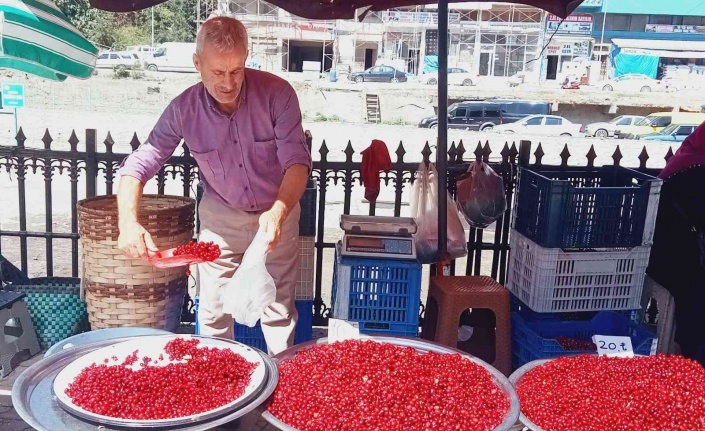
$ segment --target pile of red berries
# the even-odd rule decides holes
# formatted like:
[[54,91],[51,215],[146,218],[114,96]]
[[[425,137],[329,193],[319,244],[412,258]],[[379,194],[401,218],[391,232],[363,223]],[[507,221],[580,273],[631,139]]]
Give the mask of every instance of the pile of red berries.
[[491,431],[504,421],[510,407],[509,397],[493,382],[491,374],[482,367],[459,355],[421,354],[413,349],[369,341],[349,341],[320,345],[299,353],[291,360],[279,364],[280,379],[269,410],[276,418],[301,431],[429,431]]
[[[187,361],[159,365],[165,359],[163,354],[157,360],[147,357],[139,358],[137,350],[120,364],[117,357],[106,359],[100,364],[94,364],[83,370],[65,392],[77,406],[97,414],[117,418],[144,420],[155,420],[182,417],[209,411],[230,403],[243,395],[257,366],[228,349],[198,347],[199,340],[176,338],[166,345],[165,351],[170,361]],[[132,365],[138,362],[143,367],[135,372]]]
[[564,350],[569,351],[597,351],[597,347],[592,341],[584,339],[558,336],[555,339]]
[[647,430],[670,431],[705,431],[705,369],[696,362],[682,357],[661,355],[647,357],[621,358],[581,355],[560,358],[533,369],[521,378],[517,386],[522,411],[527,418],[546,431],[643,431]]
[[186,245],[178,246],[174,252],[174,256],[183,255],[189,255],[194,256],[204,261],[210,262],[220,257],[221,251],[218,245],[211,242],[197,242],[193,241]]

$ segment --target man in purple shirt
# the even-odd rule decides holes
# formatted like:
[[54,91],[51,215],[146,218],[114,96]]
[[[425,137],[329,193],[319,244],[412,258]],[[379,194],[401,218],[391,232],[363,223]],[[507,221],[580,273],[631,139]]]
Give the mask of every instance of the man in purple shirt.
[[186,141],[198,167],[206,189],[198,210],[201,223],[200,240],[217,242],[223,252],[217,261],[199,266],[200,297],[199,321],[202,334],[233,339],[233,318],[223,313],[220,289],[235,272],[245,251],[257,232],[264,232],[270,242],[266,265],[277,286],[276,301],[266,310],[261,319],[264,335],[271,353],[278,353],[292,344],[297,316],[294,300],[298,263],[297,239],[300,210],[298,203],[304,191],[311,167],[311,158],[302,127],[300,110],[296,93],[287,81],[268,73],[244,68],[248,52],[247,30],[239,21],[224,16],[206,20],[199,32],[194,63],[201,75],[202,82],[188,89],[173,100],[162,115],[146,142],[128,157],[119,171],[121,177],[118,193],[119,223],[120,233],[118,245],[129,257],[142,258],[157,249],[149,233],[138,222],[138,208],[144,184],[157,173],[182,140]]

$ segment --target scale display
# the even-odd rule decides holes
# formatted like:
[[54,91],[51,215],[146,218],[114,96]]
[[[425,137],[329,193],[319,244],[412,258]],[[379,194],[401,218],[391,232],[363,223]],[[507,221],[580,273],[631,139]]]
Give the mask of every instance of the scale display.
[[341,251],[343,255],[351,256],[372,257],[383,257],[392,258],[415,259],[416,257],[414,244],[412,237],[392,237],[376,236],[356,235],[346,234],[343,239],[343,246]]

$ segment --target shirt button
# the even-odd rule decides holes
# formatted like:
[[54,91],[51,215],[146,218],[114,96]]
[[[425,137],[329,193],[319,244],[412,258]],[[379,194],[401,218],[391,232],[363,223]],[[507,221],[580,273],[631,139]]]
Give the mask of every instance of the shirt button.
[[255,205],[251,205],[251,208],[255,208]]
[[244,190],[248,190],[249,188],[250,187],[246,186],[245,185]]
[[242,168],[243,166],[243,164],[239,164],[239,167]]

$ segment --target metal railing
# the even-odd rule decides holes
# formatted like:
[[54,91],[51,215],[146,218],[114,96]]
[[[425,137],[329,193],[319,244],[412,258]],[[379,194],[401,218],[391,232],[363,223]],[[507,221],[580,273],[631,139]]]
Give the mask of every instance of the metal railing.
[[[26,138],[20,128],[15,145],[8,146],[0,145],[0,173],[14,176],[17,184],[19,216],[17,229],[12,230],[0,228],[0,255],[3,238],[19,238],[19,265],[23,272],[28,273],[28,239],[39,238],[45,241],[46,276],[53,276],[55,243],[60,240],[71,240],[70,274],[64,274],[79,277],[79,240],[76,204],[81,197],[90,197],[98,194],[98,184],[104,194],[114,194],[116,173],[120,163],[128,154],[113,152],[114,142],[110,134],[99,144],[95,129],[85,130],[84,150],[79,150],[79,137],[73,132],[68,141],[68,149],[52,149],[53,140],[48,130],[42,139],[43,148],[32,148],[25,146]],[[509,250],[509,236],[512,205],[519,165],[541,166],[545,154],[541,144],[535,149],[533,163],[530,163],[532,146],[531,141],[520,141],[519,145],[505,143],[503,148],[495,158],[488,143],[478,143],[472,155],[468,154],[464,142],[451,143],[447,156],[449,169],[446,179],[450,193],[455,193],[456,177],[467,170],[467,162],[478,159],[488,162],[496,172],[503,176],[508,207],[503,217],[496,222],[493,232],[470,228],[468,236],[468,254],[464,270],[453,262],[452,274],[489,275],[503,284],[506,276]],[[354,160],[355,152],[349,142],[344,152],[345,161],[328,160],[329,148],[324,140],[317,151],[318,155],[312,174],[318,185],[315,243],[316,249],[315,272],[314,324],[325,324],[328,308],[323,299],[323,268],[332,264],[326,261],[324,250],[334,248],[335,243],[325,240],[327,194],[330,188],[342,185],[344,193],[342,205],[344,214],[350,214],[353,189],[360,186],[361,162]],[[178,190],[185,196],[195,197],[198,168],[186,145],[182,145],[156,176],[157,193],[164,195],[167,183],[179,181]],[[393,215],[400,216],[402,207],[404,187],[412,183],[419,163],[406,161],[407,149],[400,143],[391,169],[380,174],[383,185],[394,190]],[[70,230],[58,232],[54,230],[53,209],[53,176],[67,174],[70,182]],[[28,230],[27,175],[43,175],[44,193],[44,209],[32,214],[44,213],[44,230]],[[649,157],[645,147],[638,158],[640,171],[657,175],[658,170],[645,168]],[[566,144],[560,155],[561,163],[559,167],[570,168],[568,161],[571,155]],[[587,155],[587,169],[593,168],[597,154],[592,146]],[[423,161],[428,163],[433,153],[427,142],[421,151]],[[619,146],[612,156],[614,164],[619,166],[623,158]],[[483,257],[491,253],[489,272],[483,266]],[[141,144],[135,135],[129,144],[133,151]],[[368,203],[368,214],[375,215],[377,207],[376,203]],[[311,146],[313,138],[307,131],[307,138]],[[84,183],[85,189],[79,190],[79,183]],[[670,149],[666,159],[672,155]]]

